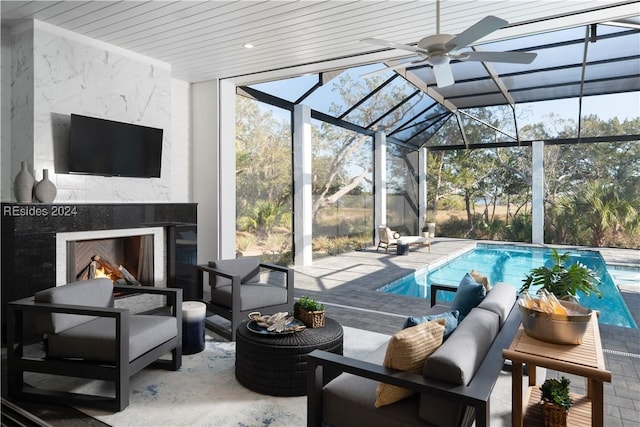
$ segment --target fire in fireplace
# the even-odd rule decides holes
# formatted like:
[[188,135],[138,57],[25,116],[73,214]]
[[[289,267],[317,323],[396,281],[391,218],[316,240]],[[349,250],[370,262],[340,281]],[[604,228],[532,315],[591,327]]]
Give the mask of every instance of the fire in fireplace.
[[67,241],[68,281],[85,280],[100,277],[107,277],[114,281],[140,286],[144,285],[153,286],[154,246],[153,235],[137,235],[124,237],[71,241]]

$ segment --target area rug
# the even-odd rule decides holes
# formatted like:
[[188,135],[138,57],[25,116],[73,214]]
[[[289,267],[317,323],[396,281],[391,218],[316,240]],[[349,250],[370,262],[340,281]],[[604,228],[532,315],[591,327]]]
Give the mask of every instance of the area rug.
[[[193,355],[184,355],[181,369],[176,372],[157,369],[144,369],[131,379],[130,405],[123,411],[115,413],[77,407],[84,413],[114,427],[145,426],[181,426],[250,427],[254,426],[269,427],[289,426],[298,427],[306,425],[306,396],[296,397],[275,397],[252,392],[238,383],[234,376],[235,354],[235,343],[207,336],[204,351]],[[387,335],[346,327],[344,331],[344,354],[351,357],[361,358],[389,339]],[[76,391],[109,394],[109,390],[103,388],[107,384],[94,381],[67,385]],[[60,387],[60,380],[55,384]]]

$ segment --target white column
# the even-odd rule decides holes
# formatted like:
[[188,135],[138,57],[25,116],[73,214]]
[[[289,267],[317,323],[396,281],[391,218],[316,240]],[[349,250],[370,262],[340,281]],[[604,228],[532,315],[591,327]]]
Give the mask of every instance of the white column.
[[532,243],[539,244],[544,244],[544,164],[543,160],[544,156],[544,141],[533,141],[532,146]]
[[235,258],[235,205],[236,201],[235,164],[235,84],[222,81],[210,81],[193,84],[191,93],[192,103],[192,133],[193,153],[191,174],[193,201],[198,203],[198,263],[205,263],[211,260]]
[[427,167],[428,151],[425,147],[419,149],[419,165],[418,169],[419,179],[419,193],[418,197],[419,205],[419,211],[418,234],[419,236],[425,224],[425,220],[427,211],[427,181],[426,177],[427,171]]
[[218,244],[219,238],[217,222],[218,214],[218,177],[215,172],[219,161],[217,124],[218,120],[218,81],[213,81],[192,84],[191,91],[192,113],[191,112],[192,140],[191,181],[193,202],[198,203],[197,211],[198,229],[198,246],[197,263],[203,263],[218,259]]
[[311,137],[311,109],[307,106],[298,104],[294,106],[293,129],[293,141],[294,199],[294,242],[295,248],[294,265],[299,266],[312,266],[312,171],[311,160],[312,156]]
[[374,184],[375,191],[374,198],[375,202],[374,211],[374,216],[376,239],[380,239],[377,233],[377,226],[382,225],[386,225],[387,204],[386,193],[386,167],[387,149],[386,134],[383,132],[376,132],[374,139]]
[[[218,190],[219,194],[218,201],[218,221],[219,232],[218,247],[219,259],[236,259],[236,95],[236,84],[222,80],[220,84],[219,125],[219,153]],[[209,173],[215,173],[211,169]]]

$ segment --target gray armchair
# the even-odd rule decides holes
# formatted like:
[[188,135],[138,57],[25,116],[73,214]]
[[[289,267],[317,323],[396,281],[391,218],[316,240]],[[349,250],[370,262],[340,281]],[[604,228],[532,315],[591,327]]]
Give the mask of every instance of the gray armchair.
[[282,311],[293,312],[294,296],[293,271],[289,268],[277,265],[262,263],[257,259],[248,258],[212,261],[205,265],[197,265],[199,293],[203,295],[204,279],[204,273],[208,273],[208,282],[211,292],[210,300],[203,300],[207,305],[209,311],[231,321],[230,329],[207,321],[207,327],[235,342],[236,327],[253,311],[259,311],[265,314],[271,314]]
[[[11,397],[59,404],[89,406],[117,411],[123,410],[129,403],[129,378],[142,369],[151,365],[176,371],[181,367],[182,345],[181,310],[182,289],[138,286],[114,285],[110,279],[102,278],[72,283],[38,292],[36,296],[8,303],[7,355],[8,371],[8,392]],[[115,383],[115,396],[98,396],[50,390],[38,389],[26,383],[23,375],[28,372],[101,380]],[[148,293],[166,295],[167,312],[156,315],[132,314],[126,309],[113,308],[113,291],[121,294],[136,293]],[[25,334],[25,323],[29,317],[35,318],[37,332],[44,337],[44,353],[33,348]],[[171,351],[171,359],[158,359]]]

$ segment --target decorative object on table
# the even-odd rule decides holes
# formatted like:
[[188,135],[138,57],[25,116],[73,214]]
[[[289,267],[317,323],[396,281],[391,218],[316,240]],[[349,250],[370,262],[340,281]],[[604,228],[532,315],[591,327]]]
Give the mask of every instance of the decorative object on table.
[[559,254],[556,249],[552,249],[551,257],[554,264],[550,267],[545,265],[531,270],[530,274],[523,280],[524,283],[520,289],[520,293],[529,291],[531,286],[540,286],[561,300],[566,299],[575,298],[578,291],[580,291],[587,295],[593,293],[602,298],[602,293],[598,288],[600,281],[596,276],[594,271],[577,261],[573,264],[567,267],[566,264],[569,258],[570,253]]
[[524,331],[528,335],[536,339],[557,344],[581,344],[592,315],[592,310],[575,303],[566,301],[560,301],[543,289],[535,299],[525,292],[518,300],[518,308],[520,312]]
[[426,221],[422,231],[428,233],[425,236],[423,232],[424,237],[426,237],[432,239],[435,237],[435,230],[436,228],[435,215],[432,213],[427,214],[427,215],[425,222]]
[[[556,249],[552,249],[551,257],[554,265],[534,268],[524,280],[520,289],[521,297],[518,302],[524,329],[529,336],[545,341],[561,344],[581,344],[593,311],[578,304],[575,295],[580,291],[587,295],[593,293],[601,297],[601,292],[598,288],[600,282],[595,273],[583,264],[578,262],[566,267],[570,253],[559,254]],[[532,286],[539,287],[537,298],[530,297],[528,292]]]
[[14,182],[14,189],[15,195],[17,202],[24,203],[31,203],[33,199],[33,189],[35,180],[27,168],[27,161],[21,161],[21,168],[20,172],[16,176]]
[[296,318],[301,320],[308,328],[319,328],[324,327],[325,321],[324,322],[325,314],[325,305],[307,296],[302,296],[294,305],[294,314]]
[[567,427],[567,418],[569,410],[573,403],[569,390],[570,380],[563,376],[559,379],[547,379],[540,388],[542,395],[543,414],[544,424],[545,427]]
[[252,322],[248,323],[247,328],[253,332],[263,334],[283,334],[297,332],[305,329],[305,326],[295,319],[294,316],[289,316],[289,312],[279,312],[272,315],[263,315],[259,312],[251,312],[248,317]]
[[49,203],[53,202],[57,194],[57,190],[55,184],[51,181],[49,179],[48,169],[43,169],[43,179],[36,184],[34,192],[37,200],[43,203]]

